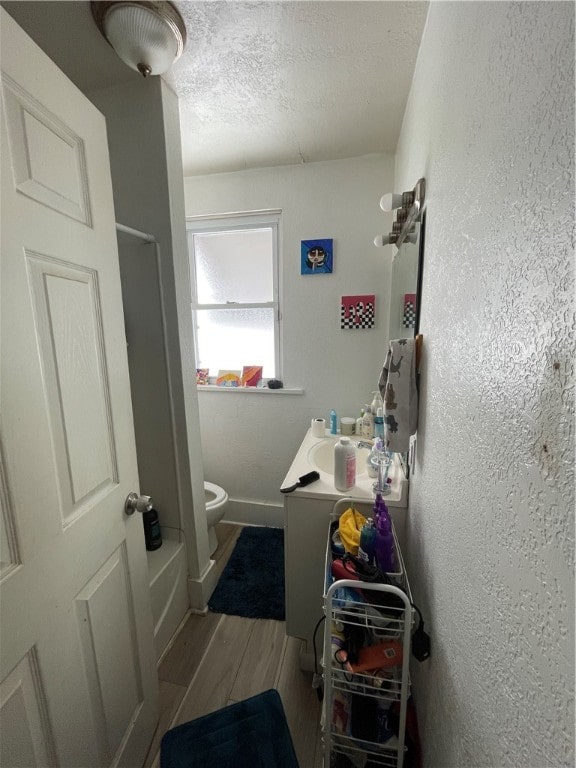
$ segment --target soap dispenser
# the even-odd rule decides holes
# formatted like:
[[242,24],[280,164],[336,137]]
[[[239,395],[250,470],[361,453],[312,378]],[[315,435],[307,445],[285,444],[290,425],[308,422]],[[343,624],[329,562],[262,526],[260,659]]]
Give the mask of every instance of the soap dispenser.
[[367,405],[365,407],[365,413],[363,417],[362,424],[362,437],[371,440],[374,436],[374,421],[371,409],[371,406]]

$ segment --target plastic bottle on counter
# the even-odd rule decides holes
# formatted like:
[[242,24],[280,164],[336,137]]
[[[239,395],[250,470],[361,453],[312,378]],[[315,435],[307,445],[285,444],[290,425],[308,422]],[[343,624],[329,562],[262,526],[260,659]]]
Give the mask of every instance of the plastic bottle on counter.
[[392,523],[386,504],[380,494],[377,494],[375,505],[376,533],[375,553],[377,566],[382,571],[386,573],[395,573],[395,550]]
[[333,408],[330,413],[330,433],[334,435],[338,433],[338,421],[336,412]]
[[365,411],[362,422],[362,437],[368,439],[372,439],[374,436],[374,420],[370,405],[365,405]]
[[383,401],[379,390],[375,390],[377,391],[373,391],[373,399],[371,405],[371,409],[374,416],[377,414],[378,408],[383,408]]
[[375,437],[380,437],[378,438],[384,439],[384,425],[383,408],[381,405],[377,410],[376,414],[374,417],[374,427]]
[[360,416],[356,419],[355,430],[355,434],[361,437],[362,433],[362,425],[364,414],[364,409],[362,408],[360,412]]
[[356,449],[349,437],[345,436],[340,438],[334,449],[334,482],[336,489],[343,492],[347,492],[355,485],[356,479]]

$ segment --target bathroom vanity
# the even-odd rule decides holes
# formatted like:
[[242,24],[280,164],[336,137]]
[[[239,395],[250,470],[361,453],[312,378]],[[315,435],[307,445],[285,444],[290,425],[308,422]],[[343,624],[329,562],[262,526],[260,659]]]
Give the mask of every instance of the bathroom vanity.
[[[357,461],[356,484],[349,493],[342,493],[334,487],[333,462],[334,446],[340,437],[326,432],[325,437],[314,437],[309,428],[285,478],[282,487],[286,488],[294,484],[298,478],[316,469],[321,478],[303,488],[299,488],[284,496],[285,537],[286,634],[303,640],[299,665],[304,669],[314,670],[313,638],[315,626],[323,614],[323,592],[326,544],[326,533],[334,504],[341,499],[350,498],[356,508],[366,516],[371,514],[374,498],[373,489],[374,479],[367,475],[366,462],[369,452],[366,448],[357,447]],[[392,481],[390,494],[384,497],[394,524],[400,547],[404,547],[405,521],[408,503],[408,483],[399,459],[396,455],[388,473]],[[318,632],[316,647],[321,648],[322,633]],[[351,440],[358,442],[361,438],[353,436]]]

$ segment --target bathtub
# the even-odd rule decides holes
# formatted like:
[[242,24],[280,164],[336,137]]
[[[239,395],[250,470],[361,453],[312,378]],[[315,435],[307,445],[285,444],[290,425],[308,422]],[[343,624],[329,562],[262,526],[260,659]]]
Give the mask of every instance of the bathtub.
[[162,528],[163,542],[161,547],[154,551],[147,551],[150,593],[154,627],[154,635],[157,660],[161,657],[169,642],[189,607],[189,600],[187,588],[187,564],[184,543],[177,539],[178,532],[174,532],[170,529]]

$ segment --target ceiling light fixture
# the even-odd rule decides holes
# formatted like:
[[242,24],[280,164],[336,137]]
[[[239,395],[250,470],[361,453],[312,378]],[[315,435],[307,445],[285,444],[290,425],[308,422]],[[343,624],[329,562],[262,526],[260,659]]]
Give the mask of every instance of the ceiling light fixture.
[[138,71],[145,77],[162,74],[169,70],[172,65],[182,53],[186,42],[186,30],[184,22],[177,9],[171,2],[136,0],[132,2],[121,0],[109,1],[99,0],[91,3],[92,15],[100,31],[121,59],[131,68]]

